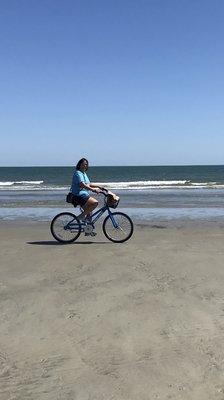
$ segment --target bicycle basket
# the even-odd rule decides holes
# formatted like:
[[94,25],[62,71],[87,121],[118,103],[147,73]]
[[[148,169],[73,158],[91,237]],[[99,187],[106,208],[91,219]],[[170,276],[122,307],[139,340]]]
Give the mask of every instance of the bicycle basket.
[[116,208],[118,206],[120,198],[119,200],[119,197],[116,196],[116,197],[112,195],[109,194],[107,197],[107,203],[106,201],[107,206],[109,206],[111,208]]

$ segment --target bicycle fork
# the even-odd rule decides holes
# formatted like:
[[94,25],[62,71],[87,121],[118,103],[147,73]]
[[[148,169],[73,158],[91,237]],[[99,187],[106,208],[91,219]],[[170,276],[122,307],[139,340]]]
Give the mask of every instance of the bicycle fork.
[[116,221],[112,213],[109,211],[109,215],[113,225],[116,230],[117,228],[118,230],[119,226]]

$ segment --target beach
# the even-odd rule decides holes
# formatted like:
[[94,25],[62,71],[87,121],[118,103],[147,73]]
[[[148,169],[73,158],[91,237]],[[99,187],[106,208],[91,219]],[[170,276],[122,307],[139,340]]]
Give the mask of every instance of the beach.
[[21,1],[1,2],[0,22],[1,38],[1,53],[0,130],[1,134],[0,181],[0,400],[224,400],[224,157],[223,68],[224,2],[220,1],[73,1]]
[[117,244],[109,242],[97,227],[98,236],[90,239],[82,235],[77,242],[69,245],[61,245],[52,238],[49,229],[49,222],[27,221],[2,221],[0,232],[0,289],[1,333],[0,356],[0,400],[56,400],[95,400],[204,399],[224,399],[224,348],[223,343],[224,321],[223,288],[224,273],[223,264],[223,248],[224,230],[223,223],[174,222],[142,225],[136,222],[133,236],[127,243]]

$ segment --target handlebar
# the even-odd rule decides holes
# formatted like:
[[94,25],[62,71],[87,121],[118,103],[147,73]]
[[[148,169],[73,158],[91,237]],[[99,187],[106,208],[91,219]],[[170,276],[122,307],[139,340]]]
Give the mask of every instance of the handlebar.
[[[97,194],[101,194],[105,196],[106,198],[108,195],[108,190],[106,189],[103,190],[105,191],[101,191]],[[105,192],[106,190],[106,194]]]
[[106,189],[103,190],[105,191],[101,191],[98,193],[104,195],[104,201],[107,206],[114,208],[116,208],[118,204],[120,199],[119,198],[119,197],[115,195],[111,192]]

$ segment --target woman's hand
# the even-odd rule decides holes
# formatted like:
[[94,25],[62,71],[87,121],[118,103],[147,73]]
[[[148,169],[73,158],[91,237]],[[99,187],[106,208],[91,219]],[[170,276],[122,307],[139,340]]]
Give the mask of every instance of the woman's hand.
[[97,193],[97,194],[101,192],[101,189],[99,188],[96,188],[92,189],[92,192]]

